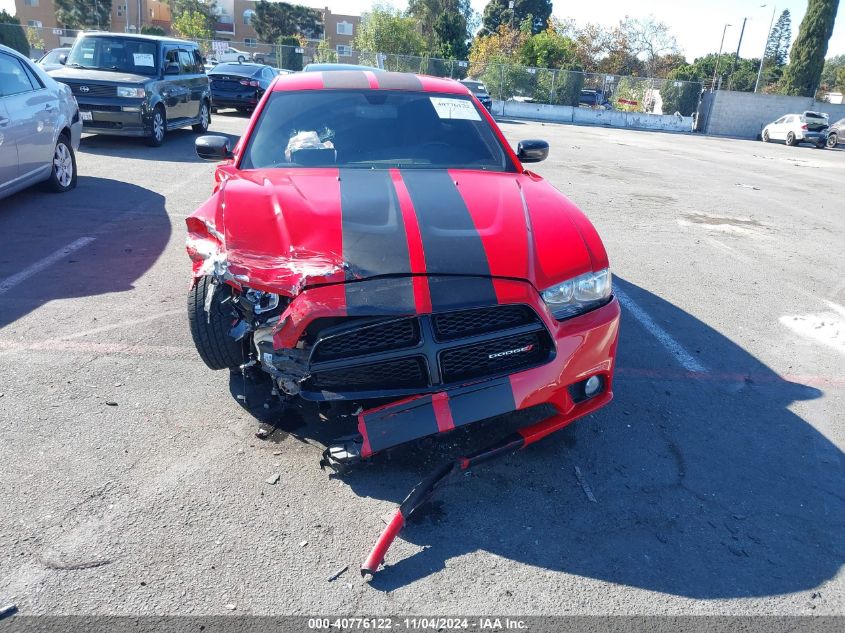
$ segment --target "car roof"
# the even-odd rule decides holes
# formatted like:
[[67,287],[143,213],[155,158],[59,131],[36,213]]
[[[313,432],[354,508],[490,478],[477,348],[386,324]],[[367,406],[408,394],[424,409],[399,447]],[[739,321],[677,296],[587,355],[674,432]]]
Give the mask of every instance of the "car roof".
[[368,70],[378,72],[383,72],[383,70],[378,68],[364,65],[337,63],[309,63],[303,68],[303,72],[318,72],[331,71],[354,70]]
[[198,46],[195,42],[166,36],[151,35],[145,34],[122,33],[92,30],[94,31],[83,31],[76,37],[83,36],[106,36],[124,39],[159,41],[169,43],[174,43],[194,46]]
[[340,71],[297,73],[281,76],[276,80],[273,87],[273,91],[316,90],[390,90],[416,92],[428,92],[467,95],[471,94],[468,88],[459,82],[451,79],[407,73],[377,72],[358,70],[344,70]]

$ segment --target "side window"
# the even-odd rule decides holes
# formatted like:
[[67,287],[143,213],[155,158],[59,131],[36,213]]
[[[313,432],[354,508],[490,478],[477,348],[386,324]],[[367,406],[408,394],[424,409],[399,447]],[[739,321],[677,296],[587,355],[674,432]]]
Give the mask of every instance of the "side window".
[[180,68],[180,74],[193,74],[196,72],[193,60],[193,56],[186,50],[178,50],[178,56]]
[[263,69],[263,75],[265,79],[271,80],[274,78],[275,74],[270,68],[267,68]]
[[0,97],[8,96],[32,91],[34,88],[22,64],[12,56],[0,53]]
[[178,51],[175,49],[166,49],[164,56],[164,68],[166,69],[169,65],[174,64],[179,65]]
[[37,90],[43,89],[45,87],[42,81],[37,75],[28,65],[24,64],[24,69],[34,89]]

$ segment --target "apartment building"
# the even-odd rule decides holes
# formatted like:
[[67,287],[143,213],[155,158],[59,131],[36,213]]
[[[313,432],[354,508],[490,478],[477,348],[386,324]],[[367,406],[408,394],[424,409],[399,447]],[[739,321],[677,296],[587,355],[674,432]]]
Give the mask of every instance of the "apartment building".
[[[113,0],[109,30],[117,32],[139,32],[143,25],[157,25],[169,31],[171,20],[169,6],[166,0]],[[15,15],[20,21],[22,25],[38,28],[45,50],[72,44],[76,34],[57,22],[53,0],[15,0]]]
[[361,17],[355,15],[333,14],[328,7],[321,10],[324,26],[324,37],[332,48],[337,52],[338,61],[354,63],[353,56],[354,56],[352,43],[361,23]]

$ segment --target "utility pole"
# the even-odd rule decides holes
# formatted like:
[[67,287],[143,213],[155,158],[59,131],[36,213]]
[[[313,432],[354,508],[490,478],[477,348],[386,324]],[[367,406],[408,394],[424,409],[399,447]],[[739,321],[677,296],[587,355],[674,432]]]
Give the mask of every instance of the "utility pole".
[[509,7],[511,15],[510,26],[511,30],[513,29],[515,12],[514,8],[515,6],[515,2],[514,0],[510,0],[509,5]]
[[721,58],[724,42],[726,31],[726,29],[733,25],[725,23],[723,30],[723,33],[714,71],[713,80],[711,87],[711,92],[715,92],[716,80],[717,76]]
[[732,86],[732,76],[737,64],[744,32],[744,29],[748,18],[743,18],[743,23],[740,35],[737,49],[734,60],[732,64],[730,75],[729,74],[728,89],[730,90]]
[[[773,27],[777,7],[774,5],[770,25],[764,45],[763,53],[761,57],[760,68],[759,66],[757,77],[755,84],[754,92],[756,93],[758,89],[760,83],[762,71],[765,62],[766,54],[766,49],[768,45],[768,41]],[[761,7],[765,7],[767,5],[761,5]]]

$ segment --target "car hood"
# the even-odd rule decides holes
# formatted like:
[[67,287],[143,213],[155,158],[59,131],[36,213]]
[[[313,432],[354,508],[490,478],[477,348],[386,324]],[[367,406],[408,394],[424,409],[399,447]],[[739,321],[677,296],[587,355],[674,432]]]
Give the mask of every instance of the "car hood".
[[527,280],[540,290],[576,275],[607,266],[607,254],[588,219],[564,196],[536,175],[457,170],[408,170],[314,169],[239,171],[223,167],[223,182],[216,193],[188,219],[188,250],[195,262],[195,274],[221,273],[244,285],[291,295],[308,286],[388,276],[415,275],[454,275]]
[[66,66],[62,66],[58,69],[49,71],[50,76],[59,81],[70,80],[83,82],[88,81],[95,83],[144,83],[156,78],[151,76],[115,71],[91,70],[79,68],[70,68]]

